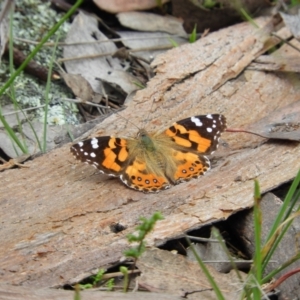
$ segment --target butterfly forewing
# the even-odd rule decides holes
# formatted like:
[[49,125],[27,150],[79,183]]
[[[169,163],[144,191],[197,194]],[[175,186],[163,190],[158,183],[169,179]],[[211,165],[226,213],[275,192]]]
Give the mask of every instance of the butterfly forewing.
[[182,147],[201,153],[206,154],[210,154],[214,152],[217,148],[219,140],[221,133],[225,130],[226,126],[226,120],[223,115],[215,114],[209,115],[201,115],[188,118],[177,122],[173,124],[170,128],[165,131],[165,134],[172,138],[176,144]]
[[71,151],[76,158],[81,161],[92,165],[100,170],[104,173],[113,176],[119,176],[121,173],[128,158],[127,140],[123,139],[106,136],[102,137],[94,138],[80,142],[75,144],[71,147]]

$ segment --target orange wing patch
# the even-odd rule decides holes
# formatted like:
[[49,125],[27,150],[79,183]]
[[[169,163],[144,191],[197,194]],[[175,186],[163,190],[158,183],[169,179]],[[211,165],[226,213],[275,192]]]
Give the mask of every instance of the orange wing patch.
[[188,130],[183,126],[179,124],[175,123],[174,125],[165,131],[165,134],[172,138],[176,144],[177,144],[184,147],[189,148],[193,147],[193,143],[196,144],[196,150],[202,153],[204,153],[210,148],[211,144],[211,140],[203,137],[195,130]]
[[124,162],[128,157],[129,153],[126,147],[127,143],[125,139],[115,138],[111,138],[108,142],[108,147],[105,148],[103,152],[104,156],[103,163],[102,161],[102,166],[107,169],[111,170],[115,172],[120,172],[122,168],[121,164],[120,163]]
[[159,176],[155,174],[149,173],[146,169],[146,163],[139,161],[136,159],[126,168],[125,173],[127,175],[120,179],[127,185],[138,190],[146,192],[153,192],[157,191],[161,189],[165,189],[169,187],[169,183],[165,177]]
[[198,143],[197,150],[200,152],[204,153],[210,148],[212,143],[210,139],[207,139],[201,136],[198,132],[194,130],[190,130],[189,133],[189,137],[190,141],[195,142],[197,145]]
[[177,165],[177,169],[174,176],[176,183],[189,180],[193,178],[196,178],[202,175],[207,171],[210,169],[210,164],[209,160],[205,157],[204,156],[200,156],[196,154],[188,152],[187,153],[179,151],[174,151],[173,155],[175,160],[178,161]]

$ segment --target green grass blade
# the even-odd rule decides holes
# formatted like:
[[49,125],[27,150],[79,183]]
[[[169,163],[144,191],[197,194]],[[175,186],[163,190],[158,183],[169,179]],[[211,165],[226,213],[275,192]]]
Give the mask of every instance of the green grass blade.
[[[300,197],[299,190],[297,192],[297,187],[299,186],[300,180],[300,170],[299,170],[284,200],[280,210],[273,224],[268,236],[266,240],[266,244],[271,240],[279,226],[280,226],[280,223],[287,219],[289,216],[286,212],[292,213],[292,211],[290,207],[295,205],[297,199]],[[290,221],[276,239],[272,247],[268,252],[264,258],[263,263],[262,269],[264,270],[266,267],[273,254],[276,249],[277,246],[282,239],[282,238],[289,227],[291,225],[292,221]],[[295,199],[294,203],[295,204],[291,205],[290,204],[294,197]],[[300,207],[298,207],[297,211],[299,211]]]
[[255,247],[255,251],[253,265],[251,272],[258,283],[258,285],[252,288],[254,299],[259,299],[261,296],[261,292],[260,288],[259,288],[262,277],[262,267],[261,244],[261,235],[262,219],[262,215],[260,207],[260,203],[261,197],[259,184],[257,180],[255,180],[254,183],[254,231]]
[[[1,106],[0,107],[0,120],[2,123],[8,135],[13,142],[14,140],[13,146],[17,155],[18,155],[18,153],[17,148],[15,148],[15,144],[21,149],[22,152],[26,154],[28,151],[27,147],[20,140],[17,136],[14,131],[7,122],[5,118],[2,113]],[[10,13],[9,32],[10,36],[9,43],[9,62],[11,74],[13,71],[13,63],[12,59],[13,55],[13,47],[12,40],[13,42],[12,23],[13,16],[12,6],[10,9]],[[14,93],[14,90],[11,90],[12,93]],[[18,124],[20,124],[19,121],[18,119]],[[1,92],[0,95],[2,95]]]
[[195,24],[195,25],[192,32],[191,33],[189,37],[189,43],[194,43],[196,41],[197,37],[197,24]]
[[278,227],[281,221],[283,220],[285,215],[288,210],[288,208],[298,186],[299,186],[300,180],[300,168],[295,178],[283,202],[283,204],[273,225],[266,240],[267,241],[269,240],[274,233]]
[[69,125],[66,120],[66,114],[64,106],[62,105],[63,110],[64,114],[63,114],[65,122],[64,126],[72,142],[73,140],[74,142],[74,136],[72,132],[69,127]]
[[121,266],[120,268],[120,272],[122,273],[124,277],[123,292],[126,293],[128,289],[129,281],[128,268],[124,266]]
[[283,270],[292,264],[300,259],[300,252],[299,252],[294,255],[294,256],[277,268],[269,273],[269,274],[262,279],[262,282],[263,284],[268,282],[276,275]]
[[226,246],[218,229],[214,227],[212,229],[212,236],[217,239],[221,246],[223,250],[226,254],[230,262],[232,267],[240,281],[241,282],[243,281],[242,276],[241,276],[239,271],[236,266],[236,264]]
[[218,300],[225,300],[225,299],[222,293],[217,284],[214,280],[209,271],[201,259],[198,255],[193,246],[191,243],[191,242],[187,236],[185,236],[186,239],[197,261],[203,272],[207,278],[209,282],[215,293]]
[[[269,261],[272,256],[277,248],[279,244],[282,240],[284,236],[292,224],[293,221],[296,216],[299,216],[300,212],[299,210],[297,213],[295,213],[292,215],[279,226],[277,232],[274,233],[275,237],[273,242],[272,240],[272,243],[271,248],[267,243],[265,247],[269,247],[268,252],[265,261]],[[267,266],[266,262],[264,262],[263,267],[263,271],[266,266]],[[279,234],[276,233],[279,232]]]
[[[0,89],[0,96],[3,95],[7,88],[10,87],[15,79],[23,70],[30,61],[42,47],[44,44],[59,28],[76,10],[83,2],[83,0],[77,0],[74,6],[60,19],[58,23],[55,24],[52,28],[41,41],[28,56],[18,69],[13,73],[9,79]],[[0,120],[2,123],[8,134],[11,138],[21,150],[24,153],[28,153],[28,152],[27,148],[23,145],[13,130],[9,125],[3,115],[0,106]]]
[[241,15],[245,18],[245,20],[252,24],[254,27],[259,28],[258,24],[256,23],[252,17],[248,14],[244,8],[240,8]]
[[2,123],[5,129],[10,137],[16,144],[21,150],[24,154],[28,153],[27,150],[16,135],[12,128],[9,125],[3,115],[0,106],[0,120]]
[[168,38],[169,41],[174,48],[179,47],[179,45],[174,39],[170,38]]
[[[9,25],[9,66],[10,74],[14,74],[14,64],[13,57],[14,59],[13,50],[13,39],[14,41],[13,34],[13,12],[12,8],[10,12]],[[17,119],[19,133],[20,133],[23,140],[22,143],[20,139],[19,140],[22,144],[26,150],[26,153],[28,153],[28,148],[26,144],[22,128],[22,125],[19,116],[18,112],[16,115],[16,119]],[[16,100],[14,85],[10,85],[10,97],[12,100],[15,112],[18,108],[18,104]],[[18,154],[17,151],[16,154]]]
[[2,95],[8,87],[12,84],[15,79],[22,71],[30,61],[37,53],[48,40],[59,28],[76,10],[83,2],[85,0],[77,0],[74,6],[56,23],[41,41],[28,56],[18,69],[12,74],[10,78],[3,86],[0,90],[0,95]]
[[[10,90],[11,94],[10,97],[13,103],[15,111],[20,110],[24,117],[28,123],[32,130],[39,147],[40,151],[41,149],[41,145],[37,136],[36,132],[33,127],[30,121],[27,117],[26,113],[24,113],[22,109],[18,103],[16,99],[15,93],[15,89],[13,84],[10,85]],[[10,25],[9,29],[10,29],[9,50],[9,64],[10,74],[14,73],[13,52],[13,33],[12,29],[13,27],[13,23],[12,25],[13,17],[11,13],[10,20]],[[28,148],[26,144],[23,132],[22,124],[21,123],[18,116],[17,112],[16,115],[18,123],[18,128],[20,133],[23,138],[23,140],[22,144],[26,150],[26,153],[28,153]],[[16,149],[15,151],[17,153],[18,153]]]

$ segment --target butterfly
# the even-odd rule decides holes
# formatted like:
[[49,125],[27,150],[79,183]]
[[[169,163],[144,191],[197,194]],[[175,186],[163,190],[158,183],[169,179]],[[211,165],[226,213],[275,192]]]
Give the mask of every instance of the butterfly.
[[150,134],[144,129],[139,129],[136,139],[123,138],[108,136],[97,137],[76,143],[71,147],[71,151],[76,158],[97,168],[102,173],[112,176],[119,177],[124,184],[133,189],[144,192],[157,192],[193,178],[197,178],[210,169],[210,162],[206,155],[211,154],[217,149],[221,133],[226,129],[226,120],[224,116],[219,114],[208,114],[195,116],[178,121],[166,130],[157,134]]

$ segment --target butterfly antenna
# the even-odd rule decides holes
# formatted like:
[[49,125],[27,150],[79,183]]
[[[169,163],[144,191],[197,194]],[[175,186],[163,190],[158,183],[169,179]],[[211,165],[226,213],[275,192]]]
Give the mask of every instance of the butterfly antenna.
[[[150,110],[148,113],[148,114],[147,118],[143,120],[143,123],[148,122],[149,117],[152,112],[152,110],[155,100],[153,100],[151,105]],[[145,126],[142,126],[143,129]]]
[[138,129],[139,130],[141,129],[135,124],[126,118],[124,117],[116,111],[115,111],[110,107],[109,107],[113,113],[117,114],[117,115],[126,121],[128,121],[126,122],[132,125]]

